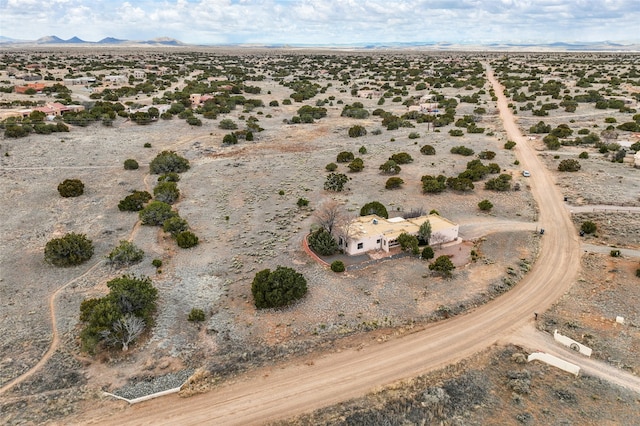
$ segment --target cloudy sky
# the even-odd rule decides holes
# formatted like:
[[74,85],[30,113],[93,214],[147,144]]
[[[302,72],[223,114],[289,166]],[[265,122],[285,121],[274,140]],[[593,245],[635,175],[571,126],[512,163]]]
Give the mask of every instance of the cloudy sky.
[[609,41],[630,43],[640,41],[640,0],[127,0],[0,0],[0,35],[16,39],[33,40],[53,34],[65,39],[77,36],[86,41],[97,41],[105,37],[135,40],[144,40],[164,36],[195,44],[257,43],[314,44],[357,44],[379,42],[446,42],[474,44],[496,42],[532,43]]

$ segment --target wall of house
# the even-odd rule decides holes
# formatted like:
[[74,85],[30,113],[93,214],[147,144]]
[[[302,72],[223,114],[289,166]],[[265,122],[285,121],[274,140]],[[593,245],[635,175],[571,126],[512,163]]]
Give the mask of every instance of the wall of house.
[[[378,235],[372,235],[356,240],[351,240],[345,250],[346,254],[353,255],[363,254],[368,251],[377,250],[385,247],[382,247],[381,242],[382,236]],[[360,243],[363,247],[358,248]]]

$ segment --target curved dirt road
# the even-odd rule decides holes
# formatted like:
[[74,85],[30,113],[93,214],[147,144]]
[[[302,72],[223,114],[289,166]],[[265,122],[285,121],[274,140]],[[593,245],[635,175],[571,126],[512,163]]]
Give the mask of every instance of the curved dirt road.
[[318,356],[313,363],[300,363],[262,369],[208,393],[185,399],[173,395],[128,407],[124,411],[101,418],[86,418],[92,415],[87,412],[83,423],[94,422],[124,425],[195,424],[233,425],[261,424],[306,412],[364,394],[379,386],[440,368],[469,356],[505,338],[532,320],[534,311],[543,312],[568,289],[576,277],[580,262],[579,242],[561,196],[550,175],[520,133],[498,83],[488,68],[488,77],[495,89],[501,116],[509,139],[518,142],[515,150],[523,167],[532,172],[531,183],[533,194],[539,204],[539,225],[546,229],[538,260],[528,275],[513,290],[493,301],[467,314],[427,326],[420,331],[382,343]]

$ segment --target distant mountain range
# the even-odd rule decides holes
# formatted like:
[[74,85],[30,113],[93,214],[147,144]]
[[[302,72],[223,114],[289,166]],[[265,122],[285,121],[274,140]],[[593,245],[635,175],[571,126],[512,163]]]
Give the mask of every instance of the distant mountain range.
[[[526,43],[499,43],[477,44],[438,42],[391,42],[351,44],[251,44],[225,44],[224,46],[279,49],[296,48],[353,49],[376,50],[418,50],[499,51],[581,51],[640,52],[640,43],[626,44],[606,41],[602,42],[570,42],[558,42],[542,44]],[[66,40],[53,35],[33,40],[18,40],[0,35],[0,45],[104,45],[141,46],[194,46],[169,37],[161,37],[148,40],[129,40],[107,37],[95,42],[83,40],[75,36]],[[216,45],[203,43],[196,46],[214,46]]]
[[56,44],[65,45],[144,45],[186,46],[187,44],[175,39],[167,37],[161,37],[150,40],[127,40],[108,37],[96,42],[88,41],[83,40],[76,36],[66,40],[53,35],[42,37],[36,40],[21,40],[9,38],[10,37],[0,36],[0,45],[52,45]]

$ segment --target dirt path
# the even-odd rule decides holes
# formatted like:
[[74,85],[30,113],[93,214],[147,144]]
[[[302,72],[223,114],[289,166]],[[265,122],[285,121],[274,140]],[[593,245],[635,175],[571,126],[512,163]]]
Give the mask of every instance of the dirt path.
[[49,308],[49,316],[52,326],[52,339],[49,348],[36,364],[19,376],[10,381],[0,388],[0,396],[15,386],[23,382],[42,368],[53,355],[57,349],[60,341],[57,327],[56,310],[55,306],[57,298],[65,289],[77,281],[93,272],[104,261],[100,260],[93,265],[86,271],[82,274],[74,278],[63,285],[50,295],[48,304]]
[[90,413],[80,422],[85,423],[89,421],[112,424],[183,424],[262,424],[313,410],[361,395],[377,387],[443,367],[467,357],[509,336],[518,329],[533,320],[533,312],[545,310],[566,291],[575,280],[580,264],[579,242],[562,198],[549,173],[520,133],[503,94],[503,90],[489,69],[488,76],[499,99],[498,104],[508,138],[517,142],[516,152],[523,166],[533,173],[530,181],[533,193],[540,206],[539,225],[547,230],[542,242],[539,258],[530,272],[516,288],[490,303],[476,309],[468,314],[430,325],[412,334],[356,349],[347,349],[317,356],[312,362],[307,359],[285,365],[269,367],[250,373],[234,382],[225,384],[214,391],[187,399],[171,396],[130,407],[119,413],[110,413],[102,417],[95,413]]

